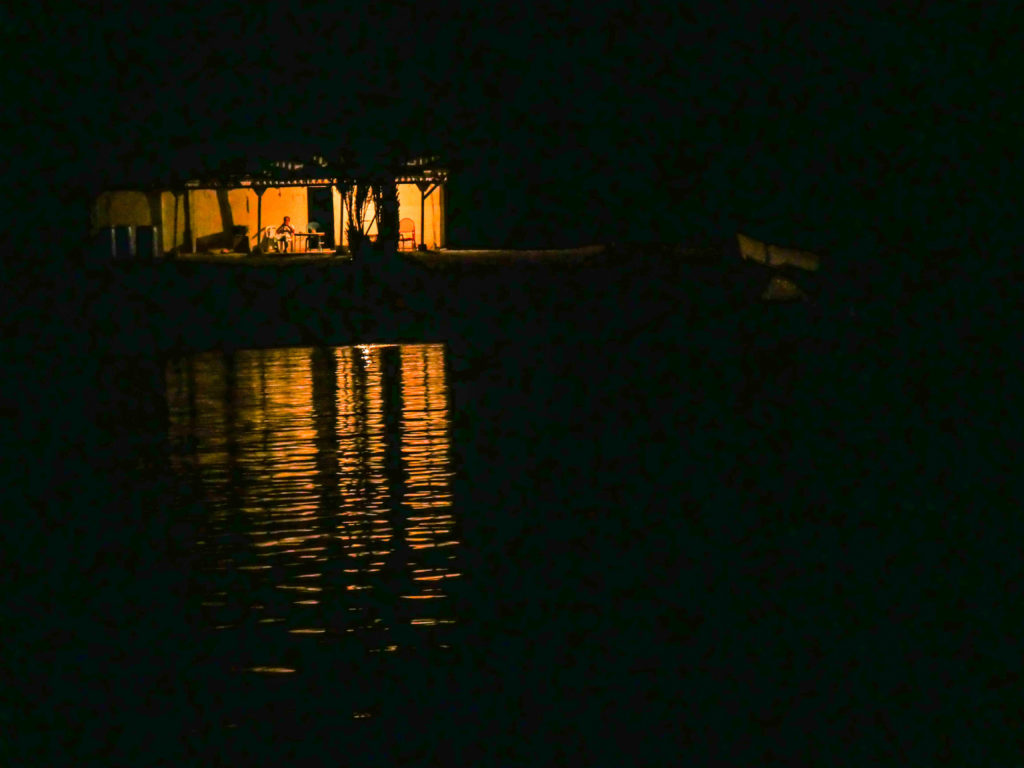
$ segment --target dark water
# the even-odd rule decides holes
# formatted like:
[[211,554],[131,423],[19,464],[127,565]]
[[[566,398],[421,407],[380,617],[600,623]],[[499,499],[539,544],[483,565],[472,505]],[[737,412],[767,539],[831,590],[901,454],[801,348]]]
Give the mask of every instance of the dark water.
[[209,512],[196,547],[204,619],[219,636],[214,642],[236,648],[223,660],[229,667],[267,674],[316,674],[316,649],[330,643],[353,652],[412,654],[449,648],[448,627],[458,622],[448,584],[460,577],[458,520],[452,497],[451,420],[443,344],[345,347],[329,349],[292,348],[200,354],[168,361],[168,395],[173,468],[198,480]]
[[895,333],[889,319],[845,322],[807,307],[724,306],[697,284],[566,282],[565,275],[539,273],[528,278],[480,277],[463,289],[473,312],[449,324],[450,335],[415,342],[273,346],[237,344],[115,354],[71,331],[10,370],[23,384],[8,429],[13,584],[7,672],[15,681],[4,716],[8,765],[433,764],[542,765],[816,760],[828,764],[1012,754],[1019,699],[1014,586],[1020,570],[1009,466],[1013,435],[1012,400],[970,361],[972,349],[929,329]]

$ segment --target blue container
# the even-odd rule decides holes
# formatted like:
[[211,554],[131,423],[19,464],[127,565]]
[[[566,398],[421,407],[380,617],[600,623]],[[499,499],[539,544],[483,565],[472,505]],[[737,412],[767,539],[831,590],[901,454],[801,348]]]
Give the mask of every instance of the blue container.
[[155,226],[138,226],[136,232],[136,257],[140,260],[149,261],[159,258],[161,254],[159,242],[159,228]]
[[106,227],[97,232],[91,243],[90,257],[92,261],[100,263],[108,261],[117,257],[116,248],[116,228],[112,227]]
[[136,227],[129,225],[127,226],[119,226],[114,228],[114,258],[118,260],[130,260],[135,258],[136,252]]

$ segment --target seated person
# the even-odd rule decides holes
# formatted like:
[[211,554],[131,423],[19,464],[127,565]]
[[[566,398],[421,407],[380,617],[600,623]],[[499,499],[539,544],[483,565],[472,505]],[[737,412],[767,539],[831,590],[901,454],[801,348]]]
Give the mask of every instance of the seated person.
[[276,230],[279,251],[287,252],[292,238],[296,231],[292,225],[289,216],[285,216],[282,223]]

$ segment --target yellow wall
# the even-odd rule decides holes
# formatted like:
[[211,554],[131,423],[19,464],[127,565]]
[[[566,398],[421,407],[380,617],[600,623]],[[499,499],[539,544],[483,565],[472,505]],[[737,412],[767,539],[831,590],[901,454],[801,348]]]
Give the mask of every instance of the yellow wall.
[[[439,187],[432,192],[425,202],[423,213],[425,221],[424,240],[426,247],[433,250],[443,246],[445,241],[443,214],[443,187]],[[416,184],[398,184],[399,212],[399,219],[410,218],[414,221],[416,228],[416,243],[421,242],[421,193]],[[335,215],[336,227],[341,231],[336,231],[337,241],[347,246],[347,218],[344,211],[340,192],[335,192]],[[371,201],[367,209],[367,220],[373,219],[375,210]],[[377,234],[377,223],[375,219],[369,230],[370,234]]]
[[[365,221],[373,223],[367,229],[367,233],[375,236],[378,232],[377,222],[375,218],[375,206],[371,200],[367,205]],[[344,247],[348,245],[347,231],[348,227],[348,217],[342,201],[341,219],[342,225],[341,242]]]
[[162,246],[165,253],[173,250],[178,245],[183,243],[185,230],[184,195],[164,190],[161,194],[162,230]]
[[[174,205],[172,193],[155,192],[148,194],[142,191],[126,190],[103,192],[94,202],[91,214],[92,234],[109,227],[126,226],[157,226],[161,228],[162,249],[166,252],[173,247]],[[185,222],[181,221],[178,228],[183,228]]]
[[305,187],[268,188],[262,196],[261,206],[257,194],[252,189],[234,189],[226,192],[226,205],[223,204],[225,193],[214,190],[195,190],[190,193],[194,225],[194,234],[201,249],[206,239],[230,231],[233,226],[247,226],[251,248],[259,243],[259,227],[277,226],[282,223],[285,215],[290,216],[292,225],[299,231],[305,231],[308,224],[308,196]]
[[223,241],[223,232],[229,231],[234,222],[234,212],[229,210],[223,213],[217,199],[217,191],[200,189],[189,191],[189,200],[191,207],[191,213],[192,233],[195,238],[198,250],[202,251],[217,247],[217,240]]
[[146,193],[139,191],[117,191],[100,194],[93,208],[92,222],[95,231],[104,228],[118,226],[147,226],[153,224],[150,203]]
[[337,187],[332,185],[332,194],[334,221],[334,243],[343,245],[347,244],[344,234],[344,228],[342,222],[343,206],[341,192]]
[[[154,193],[151,201],[145,192],[123,191],[105,192],[98,197],[93,206],[92,221],[94,232],[106,227],[129,225],[160,225],[162,245],[165,252],[181,247],[187,250],[192,246],[185,241],[187,221],[191,220],[192,232],[199,248],[221,248],[229,243],[232,227],[243,225],[248,228],[251,246],[257,245],[257,195],[252,189],[234,189],[220,192],[209,189],[192,189],[187,195],[190,212],[186,214],[186,193],[167,191]],[[285,215],[291,216],[293,225],[302,232],[308,225],[307,189],[301,187],[269,188],[263,195],[261,218],[263,227],[280,225]]]
[[[306,187],[267,188],[262,197],[262,206],[261,221],[262,227],[272,226],[276,228],[282,223],[285,215],[290,216],[292,225],[300,232],[305,232],[308,226],[308,195]],[[256,219],[256,194],[250,191],[252,198],[250,235],[255,237],[257,228]]]
[[423,213],[424,222],[421,222],[421,194],[417,184],[398,184],[399,202],[399,218],[410,218],[415,222],[417,246],[422,240],[428,249],[434,250],[445,245],[445,237],[443,222],[443,186],[432,191],[425,201]]

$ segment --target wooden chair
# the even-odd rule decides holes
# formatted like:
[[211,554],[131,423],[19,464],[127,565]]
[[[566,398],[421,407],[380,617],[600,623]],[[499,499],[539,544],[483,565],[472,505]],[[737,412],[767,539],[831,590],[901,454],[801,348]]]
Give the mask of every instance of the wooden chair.
[[415,224],[413,220],[409,218],[403,218],[399,223],[399,234],[398,247],[401,251],[404,243],[410,243],[410,250],[415,250],[417,246]]

